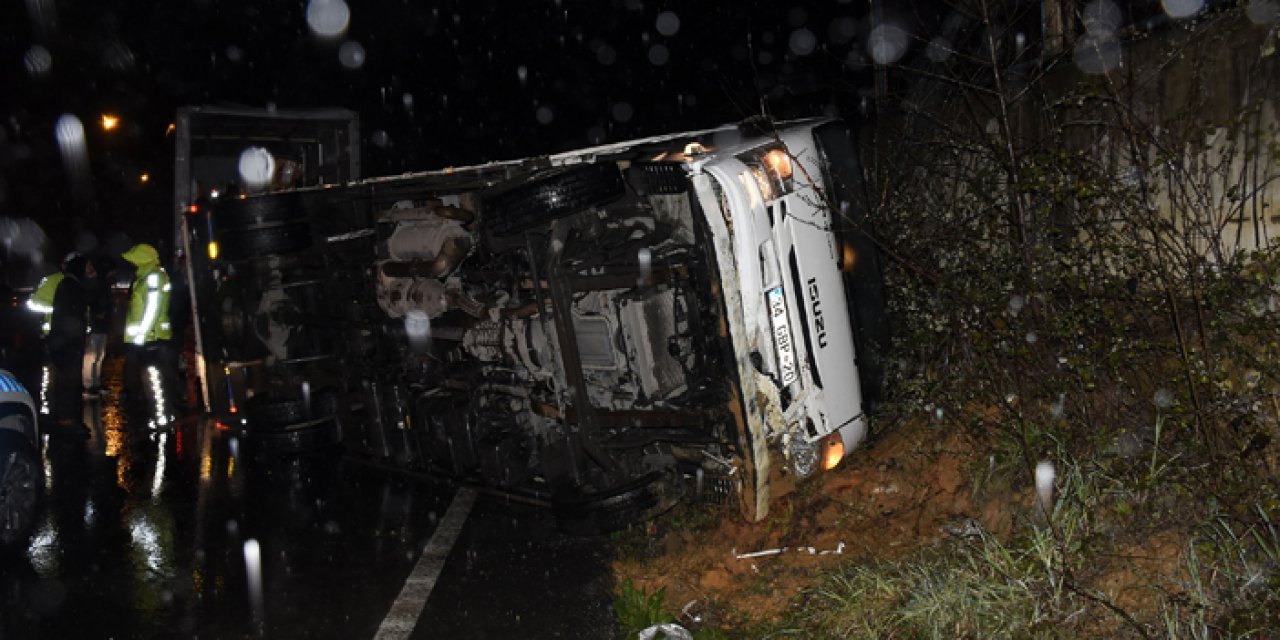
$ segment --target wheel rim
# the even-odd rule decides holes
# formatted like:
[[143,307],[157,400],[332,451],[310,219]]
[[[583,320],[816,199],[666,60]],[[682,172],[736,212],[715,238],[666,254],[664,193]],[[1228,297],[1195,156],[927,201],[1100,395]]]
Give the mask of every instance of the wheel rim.
[[36,499],[36,475],[33,463],[27,457],[11,451],[4,475],[0,480],[0,535],[7,541],[12,541],[25,532],[32,521]]

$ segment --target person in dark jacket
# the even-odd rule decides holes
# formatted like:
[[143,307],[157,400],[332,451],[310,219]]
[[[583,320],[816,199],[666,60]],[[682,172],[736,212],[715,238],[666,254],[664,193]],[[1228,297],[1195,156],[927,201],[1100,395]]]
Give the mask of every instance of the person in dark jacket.
[[85,346],[85,336],[88,328],[86,295],[84,285],[86,259],[78,254],[74,254],[62,263],[63,278],[54,295],[50,323],[50,330],[46,342],[51,368],[51,403],[50,412],[59,428],[69,429],[82,424],[81,394],[82,390],[81,380]]
[[115,268],[114,261],[105,255],[90,259],[86,265],[85,289],[89,315],[89,335],[87,339],[82,376],[82,381],[87,394],[97,395],[106,391],[102,388],[101,371],[106,352],[106,343],[113,324],[115,307],[111,286],[115,278]]

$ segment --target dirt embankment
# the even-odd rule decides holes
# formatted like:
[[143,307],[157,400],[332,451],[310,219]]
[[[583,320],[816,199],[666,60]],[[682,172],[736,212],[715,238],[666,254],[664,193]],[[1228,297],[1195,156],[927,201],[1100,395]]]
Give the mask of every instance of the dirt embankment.
[[[973,504],[969,468],[976,454],[961,436],[932,424],[900,428],[866,446],[833,471],[798,484],[784,476],[774,476],[775,498],[770,516],[760,523],[748,524],[728,513],[704,527],[684,527],[678,519],[658,521],[650,528],[646,554],[617,561],[618,580],[628,580],[647,593],[665,588],[667,609],[690,618],[712,610],[746,623],[777,618],[800,591],[813,585],[817,576],[845,560],[894,558],[948,535],[966,535],[966,528],[979,526],[996,533],[1007,531],[1011,524],[1007,503]],[[1030,502],[1029,491],[1018,500]],[[738,557],[763,552],[768,555]]]

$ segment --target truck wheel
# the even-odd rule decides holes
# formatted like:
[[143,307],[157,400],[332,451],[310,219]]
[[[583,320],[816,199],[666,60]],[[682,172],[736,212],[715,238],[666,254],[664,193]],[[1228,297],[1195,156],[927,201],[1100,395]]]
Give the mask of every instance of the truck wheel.
[[215,229],[222,233],[247,229],[260,229],[288,222],[306,221],[306,216],[300,197],[296,194],[289,193],[270,196],[227,201],[213,208],[213,221]]
[[489,232],[495,236],[507,236],[586,209],[615,201],[625,195],[625,183],[617,166],[609,162],[555,168],[540,171],[510,187],[500,187],[485,199],[482,218]]
[[34,528],[42,483],[41,478],[42,472],[35,453],[23,435],[13,432],[0,432],[0,547],[9,550],[14,550],[26,545]]
[[293,253],[312,247],[312,240],[309,223],[289,223],[260,229],[244,229],[225,233],[220,239],[223,254],[227,260],[235,261],[266,257],[272,255]]
[[300,399],[275,400],[265,396],[257,396],[250,401],[247,411],[250,420],[265,427],[279,427],[299,423],[308,420],[308,412],[305,403]]
[[675,506],[682,498],[683,488],[673,472],[655,471],[612,490],[588,495],[570,501],[558,500],[551,505],[559,527],[566,532],[575,535],[594,535],[616,531],[653,518]]

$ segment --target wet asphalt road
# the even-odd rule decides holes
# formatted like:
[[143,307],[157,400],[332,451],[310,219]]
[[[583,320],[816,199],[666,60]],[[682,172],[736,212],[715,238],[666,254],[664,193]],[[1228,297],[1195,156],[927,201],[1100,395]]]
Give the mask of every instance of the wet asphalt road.
[[[40,524],[26,553],[0,558],[0,640],[28,638],[373,638],[453,496],[453,488],[384,472],[345,458],[340,450],[277,458],[256,450],[251,438],[194,415],[182,416],[168,431],[141,429],[147,417],[126,413],[117,400],[122,366],[118,359],[109,361],[104,376],[113,392],[84,406],[91,435],[48,433],[44,440],[46,494]],[[449,556],[412,638],[613,638],[618,634],[610,608],[612,581],[602,540],[562,537],[544,511],[481,495]],[[252,595],[245,545],[260,547],[262,598]]]

